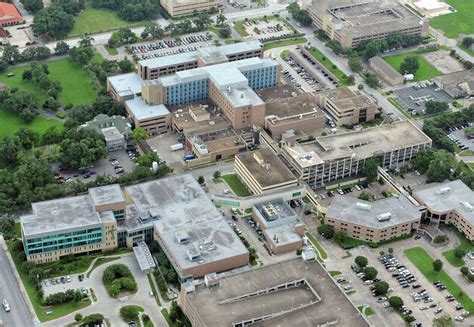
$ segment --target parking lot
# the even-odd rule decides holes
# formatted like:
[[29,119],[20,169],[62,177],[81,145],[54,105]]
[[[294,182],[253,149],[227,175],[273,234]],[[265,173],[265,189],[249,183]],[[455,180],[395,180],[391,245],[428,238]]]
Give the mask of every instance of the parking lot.
[[414,115],[424,115],[426,110],[425,103],[428,101],[432,100],[440,102],[452,103],[453,99],[450,97],[443,91],[438,88],[431,82],[421,82],[412,86],[394,91],[396,101],[408,112]]
[[281,21],[278,19],[253,19],[245,22],[243,26],[247,34],[246,38],[250,38],[255,39],[257,38],[261,41],[268,41],[285,37],[290,36],[294,34],[293,30],[283,21]]
[[[461,150],[469,150],[473,152],[474,154],[474,139],[468,139],[464,133],[464,129],[470,125],[466,125],[454,127],[450,129],[450,133],[448,136],[452,141],[456,143],[457,146],[461,148]],[[474,124],[471,124],[471,126],[474,125]]]
[[[284,78],[290,83],[297,87],[302,87],[301,82],[301,78],[311,90],[316,92],[321,91],[323,87],[317,78],[316,78],[301,65],[298,63],[292,55],[291,51],[290,54],[286,57],[282,59],[288,64],[291,69],[283,69],[281,72]],[[300,76],[299,80],[295,75]]]
[[171,148],[172,145],[179,143],[177,135],[173,133],[166,133],[149,139],[148,138],[147,142],[151,149],[157,153],[160,158],[160,160],[165,161],[168,166],[173,168],[175,173],[183,172],[186,166],[183,158],[185,154],[185,150],[180,150],[172,151]]
[[73,171],[66,169],[59,169],[55,167],[59,174],[55,177],[60,181],[66,182],[71,182],[75,180],[80,180],[84,182],[87,182],[95,180],[96,176],[101,175],[116,177],[125,172],[132,171],[136,166],[134,159],[136,158],[136,154],[134,151],[129,153],[125,150],[113,151],[115,152],[108,153],[107,157],[96,162],[92,166],[80,168],[80,169]]
[[187,35],[176,39],[167,39],[159,41],[138,44],[130,46],[130,50],[132,54],[136,55],[141,59],[146,59],[157,58],[165,56],[194,51],[200,48],[214,45],[213,37],[202,33],[200,34]]

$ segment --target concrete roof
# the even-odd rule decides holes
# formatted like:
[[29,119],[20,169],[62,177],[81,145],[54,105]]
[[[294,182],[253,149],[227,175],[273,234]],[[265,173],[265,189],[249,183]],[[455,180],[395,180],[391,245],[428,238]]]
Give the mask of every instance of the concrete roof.
[[456,180],[454,181],[446,182],[433,185],[434,184],[427,185],[427,187],[423,189],[416,189],[414,193],[414,197],[419,200],[431,210],[437,212],[445,212],[455,210],[471,223],[474,225],[474,192],[460,180]]
[[324,114],[317,105],[314,95],[306,93],[293,97],[288,93],[289,97],[285,98],[280,98],[276,100],[270,102],[266,102],[265,116],[270,116],[274,115],[280,118],[295,117],[307,113],[313,113],[319,115],[324,115]]
[[20,217],[24,236],[42,236],[51,233],[56,233],[62,230],[72,230],[86,226],[101,226],[102,222],[93,205],[88,195],[79,196],[57,199],[47,201],[32,203],[32,214]]
[[144,242],[139,242],[135,247],[134,245],[133,250],[138,263],[141,270],[143,271],[147,271],[151,269],[152,268],[156,267],[156,265],[148,247],[146,243]]
[[137,120],[141,120],[152,119],[157,117],[166,115],[170,113],[166,106],[162,104],[158,105],[149,105],[145,102],[143,98],[139,97],[135,97],[134,99],[125,101],[125,106],[131,111],[133,115]]
[[265,226],[272,224],[273,226],[280,225],[290,225],[294,226],[297,221],[297,215],[288,204],[287,202],[281,199],[275,199],[277,200],[268,201],[254,205],[253,210],[258,216]]
[[[181,269],[195,267],[202,264],[225,259],[242,254],[248,253],[247,249],[225,221],[220,213],[191,174],[184,174],[127,187],[126,191],[137,208],[139,212],[158,212],[158,217],[154,222],[155,229],[160,236],[160,240],[166,244],[168,250],[178,263]],[[202,261],[189,261],[186,252],[191,249],[197,249],[201,254]],[[188,234],[190,239],[188,244],[179,244],[176,239],[176,232],[183,232]],[[204,240],[213,242],[216,247],[212,250],[207,250],[201,246]]]
[[[206,48],[201,48],[196,51],[189,52],[149,59],[139,61],[139,65],[149,67],[152,69],[165,67],[179,64],[189,62],[197,61],[198,56],[203,56],[202,58],[204,62],[211,62],[214,60],[221,60],[232,54],[241,53],[256,50],[262,48],[262,43],[257,40],[252,40],[250,41],[240,42],[232,44],[220,46],[220,47],[211,46]],[[209,55],[213,52],[212,59]]]
[[[367,227],[377,229],[381,229],[400,224],[412,222],[421,218],[421,214],[418,207],[414,205],[404,196],[395,197],[395,196],[371,202],[358,199],[350,196],[336,195],[331,204],[326,214],[327,219],[333,219]],[[378,220],[379,215],[387,215],[390,214],[389,220]]]
[[113,184],[111,185],[107,185],[98,187],[90,188],[88,191],[91,199],[94,205],[97,206],[107,204],[112,204],[126,201],[119,184]]
[[[244,166],[261,186],[263,188],[274,185],[296,181],[296,177],[291,172],[283,163],[284,162],[280,161],[270,148],[264,148],[256,151],[242,153],[237,155],[238,160],[240,160]],[[270,164],[269,169],[263,166],[256,160],[255,155],[260,157],[264,163]]]
[[421,19],[397,1],[387,0],[376,0],[372,1],[360,0],[313,0],[310,10],[320,13],[328,18],[342,30],[353,37],[369,35],[376,33],[399,31],[403,29],[420,25]]
[[344,109],[357,108],[365,107],[369,105],[373,105],[375,102],[366,94],[360,91],[354,91],[348,88],[339,88],[326,91],[322,94],[326,97],[332,102],[340,109]]
[[293,147],[285,147],[286,151],[303,167],[319,164],[325,161],[336,160],[353,156],[357,159],[362,159],[372,157],[377,154],[384,153],[403,148],[420,144],[428,143],[432,143],[431,139],[427,136],[409,120],[405,120],[358,131],[353,131],[316,138],[315,142],[302,144],[298,144]]
[[[364,327],[369,325],[358,310],[354,307],[317,261],[306,262],[299,258],[286,261],[263,266],[259,268],[220,279],[219,286],[211,289],[207,288],[203,285],[197,286],[194,292],[186,294],[187,299],[204,325],[208,327],[229,327],[235,323],[269,314],[274,314],[313,302],[314,303],[304,308],[269,319],[255,324],[257,326],[322,326],[328,322],[338,321],[338,326]],[[224,303],[222,301],[290,282],[304,278],[321,300],[315,299],[315,295],[309,288],[299,287]]]
[[102,134],[103,134],[106,141],[110,141],[120,139],[124,139],[124,135],[121,133],[120,132],[117,127],[113,126],[111,127],[109,127],[101,129]]
[[83,128],[93,128],[99,132],[102,128],[114,126],[123,134],[127,134],[131,132],[131,120],[129,117],[119,116],[118,115],[110,116],[104,114],[100,114],[95,116],[93,120],[87,122],[80,127]]
[[266,235],[267,239],[271,239],[276,238],[278,241],[278,246],[282,246],[293,243],[303,241],[300,235],[294,231],[294,226],[290,225],[282,225],[280,226],[274,227],[266,229],[263,231]]
[[109,82],[115,90],[119,96],[135,95],[141,92],[142,80],[138,74],[134,73],[129,73],[127,74],[123,74],[119,75],[111,76],[107,78]]
[[394,80],[399,79],[404,77],[396,70],[384,60],[380,57],[379,56],[375,56],[375,57],[369,59],[370,64],[374,65],[384,73],[389,79]]

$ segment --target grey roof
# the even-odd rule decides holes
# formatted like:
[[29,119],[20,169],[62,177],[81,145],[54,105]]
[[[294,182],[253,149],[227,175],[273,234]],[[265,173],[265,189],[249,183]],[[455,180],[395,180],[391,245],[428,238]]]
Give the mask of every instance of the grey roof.
[[379,229],[384,229],[396,225],[412,222],[421,219],[421,214],[418,207],[414,206],[405,196],[394,196],[372,202],[361,200],[350,196],[336,195],[331,204],[326,214],[326,219],[334,219],[370,228]]
[[415,190],[414,194],[415,198],[419,200],[431,210],[437,212],[445,212],[455,210],[472,224],[474,225],[474,192],[460,180],[456,180],[429,186],[425,189]]
[[[221,60],[230,55],[240,53],[261,49],[263,44],[257,40],[248,41],[235,43],[218,47],[213,46],[200,49],[196,51],[189,52],[149,59],[139,61],[140,66],[148,66],[151,69],[161,68],[185,63],[190,62],[197,61],[198,57],[202,55],[203,62],[211,62],[215,60]],[[209,55],[213,52],[212,56]]]
[[281,199],[275,199],[277,200],[268,201],[256,204],[253,206],[253,210],[260,219],[266,228],[275,227],[285,225],[290,225],[294,226],[297,221],[297,215],[288,204],[287,202]]
[[134,99],[125,101],[125,105],[131,112],[136,119],[141,121],[142,120],[151,119],[169,114],[169,111],[166,106],[162,104],[156,105],[149,105],[145,102],[143,98],[139,97],[135,97]]
[[103,134],[106,141],[111,141],[121,139],[123,140],[124,139],[124,135],[121,133],[120,132],[117,127],[113,126],[111,127],[109,127],[101,129],[102,134]]
[[137,94],[141,92],[142,79],[138,74],[134,73],[129,73],[127,74],[123,74],[119,75],[111,76],[107,78],[109,82],[112,86],[118,95],[122,97],[124,96]]
[[118,203],[120,202],[124,202],[125,198],[119,184],[111,184],[113,185],[108,185],[91,188],[88,190],[90,197],[92,201],[95,206]]
[[371,157],[378,154],[390,152],[399,149],[422,144],[432,144],[432,140],[410,121],[405,120],[370,128],[331,135],[316,138],[315,143],[298,144],[291,148],[286,147],[286,151],[303,167],[311,166],[323,163],[324,161],[337,160],[344,158],[353,157],[358,160]]
[[32,214],[20,217],[23,230],[23,234],[28,237],[48,235],[53,233],[57,233],[63,230],[72,230],[89,226],[93,227],[102,225],[102,221],[94,208],[88,195],[78,196],[33,203],[32,206]]
[[370,64],[375,66],[379,69],[389,78],[393,80],[399,79],[403,79],[403,76],[382,58],[378,56],[369,59]]
[[147,271],[151,269],[152,268],[156,267],[156,265],[148,247],[146,243],[144,242],[139,242],[135,247],[134,245],[133,250],[138,263],[141,270],[143,271]]
[[[202,264],[222,260],[239,255],[248,253],[247,249],[225,221],[220,213],[191,174],[184,174],[127,187],[126,192],[130,197],[139,212],[156,212],[159,217],[154,222],[155,230],[160,236],[160,240],[166,244],[168,250],[178,263],[180,269],[184,269],[198,266]],[[200,251],[202,261],[189,261],[187,255],[190,249]],[[189,235],[189,243],[179,244],[176,239],[176,233],[180,232]],[[214,250],[206,250],[205,241],[215,244]]]
[[122,116],[114,115],[115,116],[110,116],[103,114],[99,114],[92,120],[87,122],[80,127],[83,128],[93,128],[99,132],[102,128],[114,126],[123,134],[129,134],[131,130],[131,122],[130,118]]

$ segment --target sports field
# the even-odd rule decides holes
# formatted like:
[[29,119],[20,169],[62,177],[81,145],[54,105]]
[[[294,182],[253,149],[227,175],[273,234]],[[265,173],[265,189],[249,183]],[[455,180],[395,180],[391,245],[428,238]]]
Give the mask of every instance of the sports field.
[[[61,59],[63,60],[49,61],[47,62],[49,69],[49,78],[60,82],[62,86],[62,90],[60,96],[60,100],[64,105],[69,103],[76,105],[91,104],[95,99],[97,93],[93,90],[90,77],[83,70],[80,66],[68,59]],[[26,90],[38,95],[39,99],[45,99],[44,91],[40,90],[39,86],[34,81],[27,82],[22,80],[22,72],[30,68],[28,66],[21,66],[11,68],[0,74],[0,83],[4,83],[12,88],[17,87],[23,90]],[[11,71],[16,75],[12,77],[6,77]]]
[[383,57],[383,59],[395,69],[403,74],[400,70],[400,66],[406,57],[411,56],[416,56],[419,60],[420,66],[419,70],[415,73],[415,81],[421,81],[428,80],[434,77],[441,75],[441,73],[425,59],[420,55],[413,52],[408,52],[410,53],[405,53]]
[[442,30],[448,38],[457,38],[461,34],[474,34],[474,0],[445,0],[446,3],[455,8],[457,12],[436,17],[432,18],[430,23],[432,27]]

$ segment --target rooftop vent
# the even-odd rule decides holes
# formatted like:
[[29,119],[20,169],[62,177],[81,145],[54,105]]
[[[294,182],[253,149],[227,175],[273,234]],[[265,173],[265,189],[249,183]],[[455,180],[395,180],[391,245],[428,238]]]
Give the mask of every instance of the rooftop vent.
[[376,217],[379,222],[387,221],[391,218],[392,214],[389,212],[388,212],[381,214],[376,216]]
[[368,204],[360,202],[357,202],[356,205],[357,208],[363,210],[370,211],[372,208],[372,206]]
[[460,201],[461,205],[467,210],[471,212],[473,212],[474,210],[474,206],[468,202],[466,201]]
[[199,250],[204,251],[212,251],[216,249],[217,247],[215,243],[211,240],[205,239],[199,241]]
[[186,251],[186,255],[188,259],[189,260],[193,262],[202,260],[201,259],[201,255],[199,251],[196,248],[192,247]]
[[440,195],[448,193],[452,190],[451,189],[450,187],[442,187],[444,188],[440,188],[436,193],[438,195]]
[[182,231],[178,231],[175,233],[175,237],[179,244],[184,244],[189,243],[190,239],[189,235],[186,232]]

